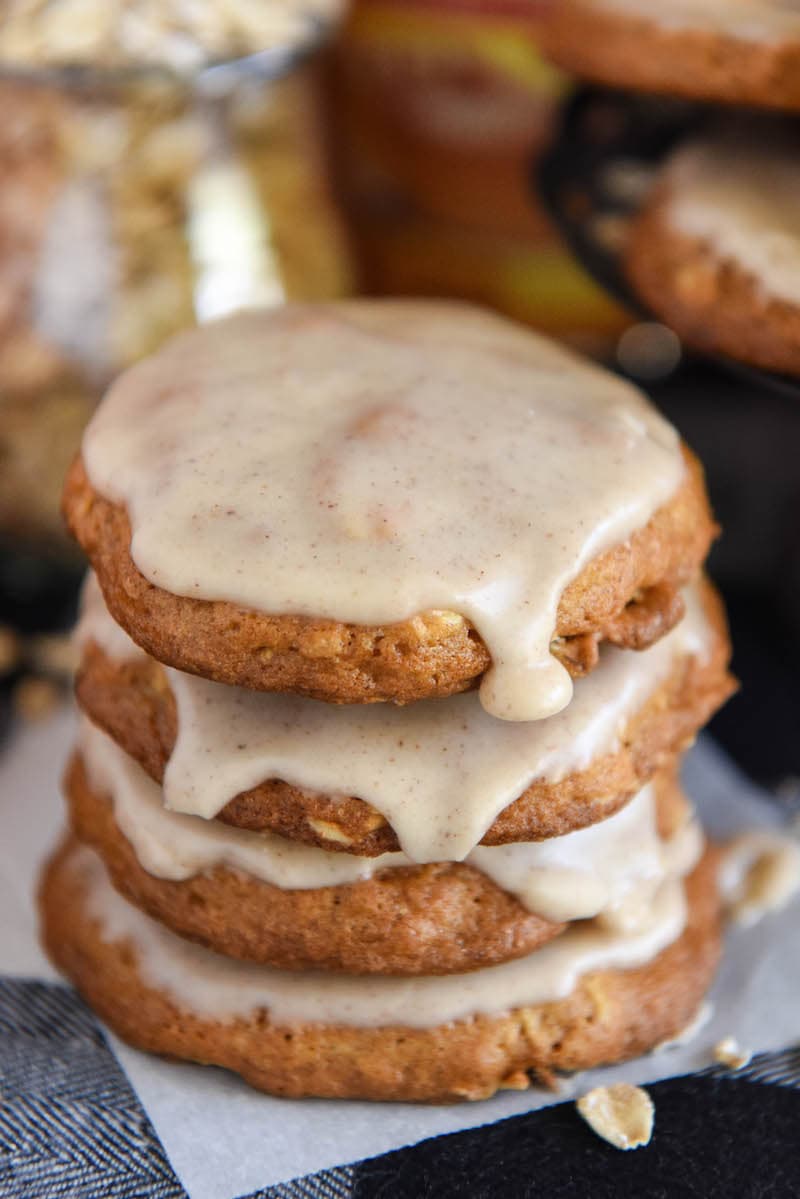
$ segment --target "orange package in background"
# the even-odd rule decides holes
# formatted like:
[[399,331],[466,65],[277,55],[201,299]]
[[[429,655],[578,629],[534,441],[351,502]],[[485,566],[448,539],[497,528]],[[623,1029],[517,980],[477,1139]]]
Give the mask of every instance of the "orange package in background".
[[375,294],[448,294],[487,303],[518,319],[602,353],[611,347],[626,319],[577,266],[559,240],[534,193],[532,178],[535,161],[551,137],[558,105],[568,86],[564,77],[542,60],[537,48],[537,28],[543,6],[540,0],[354,0],[351,15],[332,57],[330,75],[332,136],[341,196],[350,218],[365,289]]

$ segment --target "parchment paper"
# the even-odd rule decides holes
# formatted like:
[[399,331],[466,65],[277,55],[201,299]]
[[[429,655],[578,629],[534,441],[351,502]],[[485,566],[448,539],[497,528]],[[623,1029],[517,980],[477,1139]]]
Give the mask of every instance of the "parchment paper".
[[[728,937],[725,959],[712,995],[713,1016],[690,1043],[626,1065],[573,1077],[555,1094],[538,1089],[504,1093],[487,1102],[442,1108],[405,1105],[279,1100],[256,1094],[222,1070],[162,1062],[129,1049],[110,1036],[110,1042],[150,1118],[174,1168],[191,1199],[235,1199],[247,1192],[324,1168],[366,1158],[434,1135],[490,1122],[562,1100],[609,1079],[643,1083],[692,1071],[711,1064],[711,1046],[728,1034],[753,1051],[785,1048],[800,1040],[800,940],[797,933],[800,903],[796,903],[752,930],[733,930]],[[3,833],[0,842],[0,972],[19,976],[52,979],[56,976],[38,947],[33,899],[37,867],[58,836],[64,821],[58,783],[74,730],[74,716],[66,709],[45,724],[18,728],[0,759],[0,807]],[[739,773],[709,739],[701,739],[688,757],[683,779],[711,833],[724,836],[748,826],[781,827],[777,809]]]

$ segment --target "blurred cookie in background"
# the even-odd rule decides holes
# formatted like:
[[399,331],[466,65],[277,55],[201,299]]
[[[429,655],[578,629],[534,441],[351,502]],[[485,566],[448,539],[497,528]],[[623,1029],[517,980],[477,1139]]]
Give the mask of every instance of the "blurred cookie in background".
[[800,110],[800,13],[794,0],[671,0],[667,4],[652,0],[559,0],[550,6],[545,35],[546,48],[556,63],[582,77],[613,86],[698,99],[790,110]]
[[627,273],[634,289],[657,316],[671,326],[689,346],[722,354],[766,369],[800,376],[800,140],[785,127],[768,125],[742,128],[741,120],[731,126],[682,144],[667,160],[633,228],[626,256]]

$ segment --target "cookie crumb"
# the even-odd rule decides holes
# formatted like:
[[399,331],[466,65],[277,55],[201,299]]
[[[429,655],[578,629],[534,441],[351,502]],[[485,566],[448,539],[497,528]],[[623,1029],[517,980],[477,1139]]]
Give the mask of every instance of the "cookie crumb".
[[720,887],[729,917],[736,923],[744,927],[750,927],[768,915],[784,908],[800,889],[800,846],[790,834],[752,830],[737,837],[727,844],[720,874]]
[[579,1113],[597,1135],[620,1150],[628,1150],[647,1145],[652,1137],[655,1111],[653,1103],[647,1091],[630,1084],[621,1083],[606,1087],[597,1087],[583,1095],[576,1104]]
[[714,1047],[713,1054],[716,1061],[721,1064],[735,1070],[741,1069],[749,1064],[753,1056],[752,1051],[741,1048],[734,1037],[728,1036],[719,1041]]

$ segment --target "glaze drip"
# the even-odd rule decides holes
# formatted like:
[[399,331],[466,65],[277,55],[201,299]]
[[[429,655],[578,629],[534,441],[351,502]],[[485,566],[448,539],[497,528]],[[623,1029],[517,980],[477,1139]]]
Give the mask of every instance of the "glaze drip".
[[263,613],[307,616],[371,626],[399,623],[423,612],[454,613],[472,623],[490,650],[493,663],[481,682],[480,701],[494,717],[528,722],[563,710],[573,694],[569,673],[550,653],[561,593],[592,559],[640,529],[677,490],[686,470],[677,435],[634,387],[535,334],[468,306],[394,302],[285,307],[268,314],[245,313],[178,336],[152,358],[127,371],[112,388],[87,429],[82,450],[90,482],[102,495],[126,507],[132,525],[131,558],[148,581],[178,596],[225,601]]
[[[603,915],[607,922],[630,928],[648,911],[654,891],[668,878],[684,876],[697,863],[704,842],[697,822],[689,820],[666,842],[657,835],[654,787],[646,786],[625,808],[607,820],[583,830],[546,841],[474,849],[465,861],[519,898],[525,907],[554,923]],[[218,822],[168,812],[163,808],[160,790],[144,771],[102,732],[84,720],[79,745],[92,789],[111,800],[117,825],[131,845],[142,868],[157,877],[180,881],[220,866],[239,871],[286,890],[303,890],[354,883],[393,868],[415,865],[404,853],[388,853],[372,858],[327,851],[273,835],[232,828]]]
[[466,974],[402,979],[392,977],[297,973],[229,960],[179,938],[136,909],[115,892],[97,855],[82,846],[73,857],[72,869],[78,872],[85,887],[88,914],[100,924],[104,940],[129,942],[136,952],[139,969],[146,984],[162,989],[190,1011],[222,1023],[266,1008],[275,1023],[289,1025],[305,1022],[366,1027],[430,1027],[482,1013],[493,1014],[563,998],[574,989],[581,976],[597,970],[630,969],[649,961],[681,935],[686,923],[686,901],[681,881],[665,883],[654,899],[647,924],[634,933],[608,929],[593,921],[578,924],[526,957]]
[[[647,651],[635,653],[604,646],[598,667],[578,685],[572,702],[564,711],[541,722],[500,722],[486,713],[474,692],[400,707],[388,704],[336,706],[287,695],[260,693],[218,684],[172,670],[165,671],[177,705],[178,735],[164,778],[165,803],[172,811],[212,818],[236,795],[273,777],[325,795],[355,796],[373,805],[394,828],[403,851],[414,862],[462,860],[473,850],[499,813],[538,779],[555,782],[616,748],[627,723],[671,673],[690,657],[705,658],[713,636],[697,588],[685,588],[686,615],[677,627]],[[94,582],[88,585],[79,639],[96,641],[111,657],[123,659],[142,653],[111,619]]]

